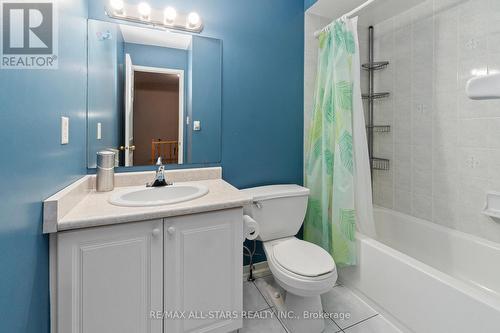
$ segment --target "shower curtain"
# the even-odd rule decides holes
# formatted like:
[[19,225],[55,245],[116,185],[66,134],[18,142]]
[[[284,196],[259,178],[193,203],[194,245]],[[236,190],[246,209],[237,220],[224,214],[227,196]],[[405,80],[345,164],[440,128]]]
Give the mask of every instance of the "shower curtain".
[[311,191],[304,228],[304,238],[321,246],[331,254],[338,266],[355,265],[357,259],[355,237],[356,229],[370,236],[375,235],[372,206],[370,171],[364,117],[361,99],[359,49],[357,33],[357,18],[351,19],[344,17],[333,22],[330,29],[319,34],[319,49],[318,66],[312,119],[305,147],[305,184]]

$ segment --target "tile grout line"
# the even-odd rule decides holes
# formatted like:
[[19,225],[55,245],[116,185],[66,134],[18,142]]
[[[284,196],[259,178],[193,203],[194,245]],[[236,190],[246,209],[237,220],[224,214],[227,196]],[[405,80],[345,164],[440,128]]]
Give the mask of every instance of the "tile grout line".
[[[266,298],[258,287],[255,282],[257,279],[253,281],[251,281],[254,285],[260,294],[264,299],[264,301],[268,304],[269,308],[261,311],[263,311],[271,309],[273,313],[277,314],[274,310],[278,311],[277,310],[277,309],[270,304],[269,303]],[[276,318],[285,331],[287,333],[289,333],[289,331],[287,327],[284,324],[279,317],[278,315],[277,318]]]
[[269,304],[266,297],[265,297],[256,284],[255,281],[252,281],[252,282],[255,286],[261,295],[264,299],[266,303],[270,306],[268,309],[272,309],[272,312],[277,316],[276,318],[280,324],[283,328],[286,333],[289,333],[289,330],[279,317],[277,311],[278,311],[275,306]]
[[[269,307],[265,309],[258,311],[259,312],[269,310],[271,309],[273,313],[277,314],[278,309],[273,305],[270,304],[267,299],[259,288],[255,282],[259,279],[263,279],[265,277],[260,277],[258,278],[257,278],[253,281],[248,281],[251,282],[255,286],[259,293],[264,299],[264,300],[268,305]],[[276,318],[285,331],[285,332],[289,333],[290,332],[282,320],[281,320],[278,315]],[[337,327],[339,330],[335,333],[345,333],[341,327],[332,319],[330,319]],[[355,325],[371,318],[375,317],[378,313],[377,314],[356,323],[346,328],[349,328]],[[332,288],[332,289],[339,286],[343,286],[340,283],[336,282]],[[323,308],[323,312],[325,312]]]
[[265,311],[273,308],[272,307],[269,303],[268,303],[266,299],[257,286],[254,281],[248,281],[246,282],[252,283],[257,290],[258,292],[264,300],[267,305],[268,306],[262,309],[256,310],[256,312],[260,312]]
[[289,333],[290,332],[283,322],[282,323],[281,318],[280,320],[278,316],[277,320],[278,318],[278,321],[283,328],[286,333]]
[[[329,320],[339,329],[334,333],[344,332],[340,326],[331,318],[328,318],[328,320]],[[327,314],[326,313],[326,312],[323,308],[323,313]]]
[[256,288],[261,296],[265,299],[264,300],[269,307],[271,308],[274,306],[270,304],[264,295],[259,288],[255,282],[257,279],[253,281],[250,282],[253,283]]
[[344,328],[342,328],[343,331],[347,329],[349,329],[357,325],[367,321],[379,315],[378,313],[375,314],[358,322],[348,326]]

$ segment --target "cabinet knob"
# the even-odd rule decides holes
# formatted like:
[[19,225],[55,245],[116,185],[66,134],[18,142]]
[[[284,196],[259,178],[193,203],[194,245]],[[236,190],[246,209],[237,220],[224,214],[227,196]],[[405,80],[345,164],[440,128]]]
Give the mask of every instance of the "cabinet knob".
[[175,229],[174,227],[169,227],[168,226],[167,231],[170,235],[174,235],[176,230]]
[[153,229],[152,233],[154,237],[155,237],[159,236],[161,232],[159,228],[154,228],[156,229]]

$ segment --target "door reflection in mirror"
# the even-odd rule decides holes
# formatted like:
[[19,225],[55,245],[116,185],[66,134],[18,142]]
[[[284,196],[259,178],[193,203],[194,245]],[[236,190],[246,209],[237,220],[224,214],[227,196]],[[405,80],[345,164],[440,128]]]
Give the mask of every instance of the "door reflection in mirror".
[[[132,165],[141,165],[154,164],[160,156],[165,164],[182,164],[184,157],[183,147],[184,111],[184,71],[182,70],[135,66],[134,71],[133,108],[132,135],[135,148]],[[130,127],[126,122],[125,128]]]

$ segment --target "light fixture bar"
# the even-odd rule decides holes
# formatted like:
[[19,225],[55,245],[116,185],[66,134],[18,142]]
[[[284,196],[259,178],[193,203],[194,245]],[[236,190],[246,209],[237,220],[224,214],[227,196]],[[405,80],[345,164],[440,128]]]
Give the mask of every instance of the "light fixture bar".
[[105,7],[106,15],[111,18],[163,28],[196,33],[200,33],[203,29],[204,25],[202,20],[198,13],[194,12],[188,13],[179,13],[172,7],[168,7],[161,9],[151,8],[146,2],[142,2],[137,5],[131,5],[119,0],[110,0]]

